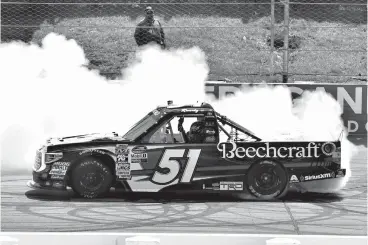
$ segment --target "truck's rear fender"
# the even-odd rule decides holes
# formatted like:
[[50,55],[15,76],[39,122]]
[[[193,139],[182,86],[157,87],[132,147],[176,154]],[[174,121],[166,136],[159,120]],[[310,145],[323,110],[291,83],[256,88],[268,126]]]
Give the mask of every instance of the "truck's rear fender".
[[[321,154],[318,158],[304,159],[297,161],[292,161],[284,164],[285,168],[286,167],[290,177],[289,182],[292,183],[296,183],[306,181],[318,180],[327,179],[345,176],[347,170],[341,169],[341,142],[327,142],[326,148],[321,147]],[[330,144],[330,146],[327,145]]]

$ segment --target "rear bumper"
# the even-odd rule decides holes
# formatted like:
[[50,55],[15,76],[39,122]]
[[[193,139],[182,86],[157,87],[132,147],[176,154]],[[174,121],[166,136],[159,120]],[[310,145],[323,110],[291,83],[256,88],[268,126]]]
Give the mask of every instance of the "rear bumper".
[[329,174],[323,173],[325,174],[320,174],[304,175],[304,178],[295,179],[295,181],[290,181],[289,186],[289,191],[295,191],[304,193],[304,192],[327,193],[335,193],[345,186],[348,180],[346,176],[347,172],[346,169],[338,169],[338,170],[326,172]]

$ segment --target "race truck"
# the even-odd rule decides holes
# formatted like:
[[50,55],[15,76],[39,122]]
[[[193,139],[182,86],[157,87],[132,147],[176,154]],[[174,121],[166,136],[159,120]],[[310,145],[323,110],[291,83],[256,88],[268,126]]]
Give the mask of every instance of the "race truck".
[[286,141],[264,141],[252,132],[218,112],[208,103],[176,106],[170,100],[166,105],[157,107],[140,120],[123,136],[114,132],[106,134],[90,134],[48,139],[44,145],[37,151],[33,171],[33,179],[27,183],[28,187],[37,189],[60,190],[71,189],[81,197],[88,198],[104,197],[113,188],[127,192],[176,192],[189,191],[219,193],[243,194],[253,199],[269,200],[282,198],[288,191],[309,192],[302,184],[313,182],[318,185],[318,181],[334,181],[345,176],[347,170],[341,168],[341,141],[328,142]]

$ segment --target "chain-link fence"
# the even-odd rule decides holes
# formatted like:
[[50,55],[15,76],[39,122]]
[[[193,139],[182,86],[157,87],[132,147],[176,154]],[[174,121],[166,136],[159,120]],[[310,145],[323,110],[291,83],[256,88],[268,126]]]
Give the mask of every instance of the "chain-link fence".
[[[235,81],[260,82],[301,81],[339,82],[354,81],[366,81],[367,11],[367,3],[362,0],[298,0],[292,2],[288,0],[159,0],[152,1],[130,0],[126,1],[112,0],[6,0],[1,3],[1,41],[18,40],[40,42],[49,32],[56,32],[76,40],[84,49],[91,67],[110,77],[118,76],[122,68],[126,67],[138,47],[135,37],[137,24],[144,19],[146,6],[151,6],[163,29],[166,47],[170,49],[174,48],[198,46],[206,53],[210,71],[209,80],[218,80],[229,79]],[[147,30],[147,24],[143,24],[143,30]],[[150,36],[147,32],[143,38]]]

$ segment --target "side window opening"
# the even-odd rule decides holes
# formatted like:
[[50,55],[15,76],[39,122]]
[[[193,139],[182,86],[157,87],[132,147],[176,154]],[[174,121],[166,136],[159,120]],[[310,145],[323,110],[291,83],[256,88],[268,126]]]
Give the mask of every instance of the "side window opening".
[[191,124],[195,122],[197,118],[195,117],[185,117],[182,126],[184,130],[180,130],[180,123],[181,116],[174,116],[168,120],[163,123],[160,127],[151,133],[147,134],[142,140],[142,143],[160,144],[164,143],[169,144],[187,143],[186,136],[182,133],[190,128]]
[[166,121],[155,130],[153,132],[148,134],[142,139],[142,143],[160,144],[164,143],[168,144],[201,143],[218,143],[218,130],[217,123],[215,118],[209,118],[204,115],[193,114],[195,115],[178,115],[173,117]]
[[226,123],[224,123],[218,122],[220,133],[219,131],[220,142],[227,142],[231,141],[240,142],[255,142],[258,140],[248,134],[243,132],[232,126]]

